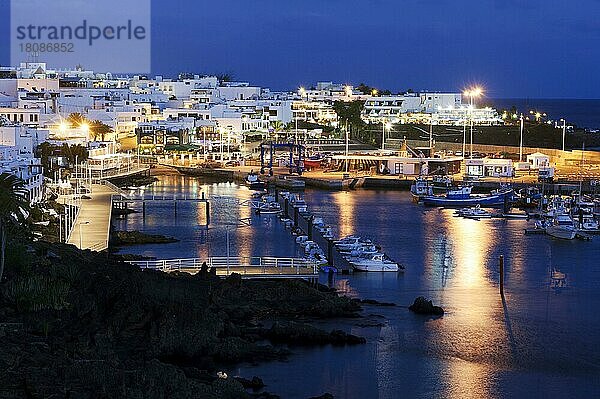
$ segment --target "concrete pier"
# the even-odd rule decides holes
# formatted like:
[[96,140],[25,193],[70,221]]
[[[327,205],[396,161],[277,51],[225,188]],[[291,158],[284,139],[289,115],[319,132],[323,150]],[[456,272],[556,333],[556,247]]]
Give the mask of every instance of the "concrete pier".
[[110,229],[111,213],[112,209],[111,202],[111,196],[115,193],[112,188],[105,185],[92,184],[92,191],[89,195],[92,199],[83,199],[81,202],[81,207],[68,240],[68,244],[72,244],[81,249],[90,249],[96,251],[101,251],[108,248]]

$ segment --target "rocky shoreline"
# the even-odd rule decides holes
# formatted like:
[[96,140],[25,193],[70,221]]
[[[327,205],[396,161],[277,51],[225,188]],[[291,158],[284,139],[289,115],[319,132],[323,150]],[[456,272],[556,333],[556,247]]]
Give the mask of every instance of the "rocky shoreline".
[[222,280],[206,271],[193,276],[181,273],[167,274],[149,270],[143,271],[101,254],[78,250],[71,246],[39,242],[28,245],[25,258],[7,267],[6,280],[0,287],[0,370],[0,398],[61,397],[228,398],[277,397],[259,390],[262,383],[259,378],[246,380],[229,377],[219,371],[240,362],[260,362],[287,358],[290,354],[287,345],[351,345],[364,343],[364,339],[339,330],[325,331],[311,325],[309,320],[359,316],[360,302],[341,296],[324,286],[315,287],[302,280],[269,281],[243,280],[236,274]]
[[180,241],[172,237],[168,237],[163,235],[155,234],[150,234],[144,233],[137,231],[115,231],[111,233],[111,245],[118,246],[138,245],[145,244],[157,244],[172,243]]

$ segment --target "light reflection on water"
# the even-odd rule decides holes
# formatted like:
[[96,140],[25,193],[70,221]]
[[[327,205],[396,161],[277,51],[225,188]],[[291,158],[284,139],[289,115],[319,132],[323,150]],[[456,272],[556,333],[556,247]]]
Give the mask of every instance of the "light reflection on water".
[[[327,392],[343,398],[449,397],[583,397],[592,395],[600,389],[600,349],[595,343],[600,337],[600,321],[596,315],[600,305],[600,269],[596,260],[600,258],[600,236],[591,242],[553,240],[543,236],[523,236],[526,221],[474,220],[455,218],[452,210],[430,209],[412,204],[408,193],[371,191],[329,192],[307,190],[305,197],[310,209],[336,228],[339,236],[356,234],[373,239],[387,254],[407,267],[405,274],[377,273],[335,277],[334,286],[345,295],[398,303],[399,307],[365,307],[365,319],[383,326],[360,327],[355,320],[322,322],[326,328],[342,328],[367,338],[367,344],[346,348],[328,347],[296,350],[289,362],[266,363],[258,366],[244,365],[233,371],[245,376],[260,375],[268,385],[268,390],[286,397],[306,397]],[[219,223],[252,216],[253,227],[232,230],[232,253],[287,256],[297,254],[293,240],[275,217],[257,217],[248,210],[223,203],[213,205],[214,226],[202,242],[202,232],[195,227],[204,217],[202,208],[189,212],[182,208],[174,219],[169,205],[154,206],[143,223],[139,214],[131,215],[126,222],[117,222],[118,227],[160,232],[182,238],[182,242],[159,247],[133,247],[125,251],[165,257],[178,257],[184,254],[213,255],[224,253],[224,228]],[[251,194],[248,190],[229,183],[203,184],[194,179],[171,177],[162,180],[153,190],[166,193],[205,190],[208,195],[222,195],[245,199]],[[405,309],[418,295],[425,295],[446,309],[446,316],[436,319],[417,317]],[[498,291],[498,255],[504,255],[506,270],[506,303],[501,301]],[[568,288],[550,289],[550,274],[553,266],[568,275]]]

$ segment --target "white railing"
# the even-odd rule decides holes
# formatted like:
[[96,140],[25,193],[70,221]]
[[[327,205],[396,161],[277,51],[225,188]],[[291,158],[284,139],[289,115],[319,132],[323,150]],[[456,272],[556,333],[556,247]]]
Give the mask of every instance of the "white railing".
[[100,183],[101,185],[105,185],[106,186],[115,192],[121,195],[121,196],[126,197],[128,196],[128,192],[124,190],[107,180],[101,180]]
[[275,275],[295,275],[318,274],[318,263],[313,260],[302,258],[257,257],[256,257],[210,257],[205,259],[199,258],[186,258],[176,259],[125,261],[125,262],[144,269],[149,269],[158,270],[166,272],[179,271],[187,271],[196,272],[200,270],[204,262],[210,268],[215,268],[219,275],[228,275],[234,272],[244,275],[258,275],[262,274]]

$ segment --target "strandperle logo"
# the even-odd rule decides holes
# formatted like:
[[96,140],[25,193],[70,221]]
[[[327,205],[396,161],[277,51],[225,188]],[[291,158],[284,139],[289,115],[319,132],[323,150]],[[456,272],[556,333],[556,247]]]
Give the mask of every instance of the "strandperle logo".
[[150,15],[150,0],[104,0],[100,1],[78,0],[11,0],[11,63],[15,65],[27,61],[45,62],[52,68],[72,68],[79,65],[88,70],[99,72],[128,73],[150,73],[150,40],[151,36]]
[[101,39],[110,40],[142,40],[146,39],[146,27],[133,24],[132,20],[128,20],[126,25],[112,26],[98,26],[89,24],[87,20],[83,20],[81,24],[75,27],[69,26],[40,26],[32,25],[16,27],[16,36],[18,40],[46,40],[50,41],[65,40],[79,40],[86,41],[88,45],[92,46],[94,42]]

